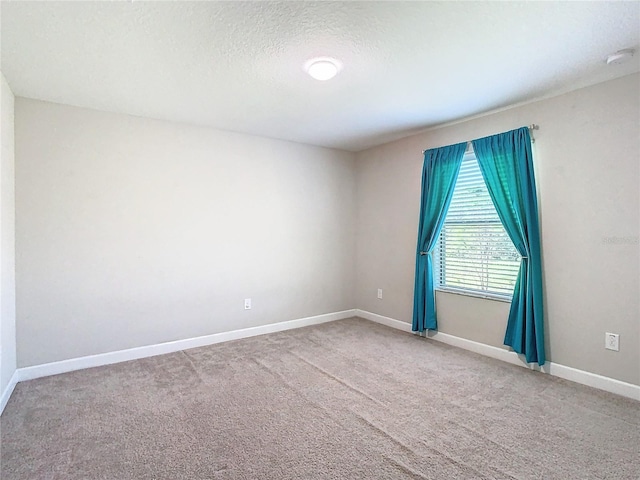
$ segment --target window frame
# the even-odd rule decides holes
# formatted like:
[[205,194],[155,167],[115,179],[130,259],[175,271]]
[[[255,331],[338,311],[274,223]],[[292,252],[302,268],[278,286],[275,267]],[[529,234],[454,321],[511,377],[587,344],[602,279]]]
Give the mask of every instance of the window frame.
[[[434,256],[433,260],[434,266],[434,290],[442,292],[479,298],[503,302],[511,303],[513,296],[513,292],[509,294],[496,292],[478,290],[470,288],[447,285],[441,284],[443,275],[442,270],[443,264],[440,259],[444,248],[442,242],[443,235],[449,213],[447,211],[447,216],[440,232],[438,238],[434,251]],[[472,157],[477,162],[477,158],[470,144],[464,154],[462,162]],[[489,225],[494,225],[499,224],[504,231],[504,227],[499,218],[497,222],[490,222]],[[514,245],[513,247],[515,252],[521,257]],[[514,281],[514,287],[517,280],[517,275]],[[458,180],[456,180],[455,190]]]

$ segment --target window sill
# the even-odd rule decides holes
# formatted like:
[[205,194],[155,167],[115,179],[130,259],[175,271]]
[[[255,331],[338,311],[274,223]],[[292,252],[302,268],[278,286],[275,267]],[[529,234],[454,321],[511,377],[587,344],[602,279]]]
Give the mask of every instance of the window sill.
[[506,303],[511,303],[511,297],[507,297],[493,294],[484,294],[480,292],[476,292],[461,290],[450,288],[436,287],[435,290],[441,292],[472,297],[501,302]]

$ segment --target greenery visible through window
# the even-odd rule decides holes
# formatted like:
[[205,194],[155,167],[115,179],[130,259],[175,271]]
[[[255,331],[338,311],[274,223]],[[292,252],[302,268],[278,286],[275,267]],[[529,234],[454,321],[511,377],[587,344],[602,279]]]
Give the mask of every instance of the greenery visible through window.
[[482,177],[476,157],[473,153],[467,153],[463,160],[450,207],[434,253],[436,283],[440,289],[507,298],[512,296],[521,258],[501,223]]

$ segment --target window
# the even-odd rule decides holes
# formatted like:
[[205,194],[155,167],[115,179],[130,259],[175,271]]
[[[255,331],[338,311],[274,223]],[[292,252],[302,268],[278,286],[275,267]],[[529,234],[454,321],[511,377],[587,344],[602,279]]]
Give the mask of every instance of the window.
[[436,247],[434,256],[435,264],[434,274],[436,283],[439,289],[505,299],[511,298],[519,269],[521,258],[503,227],[490,197],[474,153],[470,152],[464,156],[449,210]]

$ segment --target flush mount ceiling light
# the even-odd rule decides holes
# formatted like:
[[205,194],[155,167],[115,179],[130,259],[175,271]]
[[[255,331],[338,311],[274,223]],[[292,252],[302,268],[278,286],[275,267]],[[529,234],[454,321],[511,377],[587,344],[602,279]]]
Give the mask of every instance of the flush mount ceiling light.
[[625,62],[629,60],[633,57],[634,53],[634,49],[623,49],[612,54],[608,56],[606,62],[608,65],[613,64],[620,64]]
[[325,81],[335,77],[341,68],[340,62],[335,59],[328,57],[320,57],[311,59],[305,63],[304,68],[309,75],[316,80]]

